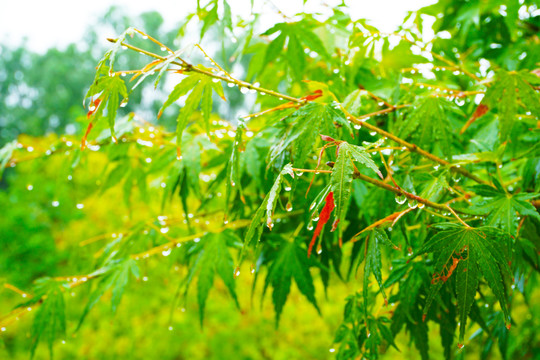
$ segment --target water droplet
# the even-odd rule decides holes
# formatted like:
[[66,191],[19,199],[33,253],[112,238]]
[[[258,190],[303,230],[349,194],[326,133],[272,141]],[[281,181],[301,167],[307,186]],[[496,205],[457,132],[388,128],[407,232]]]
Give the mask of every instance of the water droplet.
[[240,90],[241,93],[243,94],[247,94],[249,91],[249,89],[245,87],[241,87]]
[[316,210],[312,215],[311,220],[314,221],[318,221],[320,216],[319,215],[319,214]]
[[301,171],[295,171],[296,176],[300,177],[301,176],[303,175],[303,172]]
[[149,281],[148,280],[148,277],[146,276],[145,276],[141,279],[145,282]]
[[148,36],[147,35],[143,35],[142,38],[146,40],[147,38],[148,40]]
[[371,137],[372,136],[375,136],[377,134],[374,130],[373,132],[370,132]]
[[84,204],[80,203],[78,204],[76,204],[77,209],[83,209],[84,208]]
[[417,207],[418,206],[418,202],[415,200],[413,199],[409,201],[408,204],[409,208],[413,209]]
[[128,102],[128,100],[126,97],[125,100],[124,98],[120,104],[120,108],[121,106],[122,108],[126,106]]
[[193,241],[196,243],[200,242],[201,239],[199,238],[195,238]]
[[307,230],[311,231],[312,229],[313,231],[313,225],[311,221],[310,221],[308,225],[307,226]]
[[361,129],[361,125],[360,124],[356,124],[355,126],[354,124],[354,128],[357,130]]
[[51,205],[54,207],[58,207],[59,205],[59,201],[55,201],[57,200],[53,201],[52,201]]
[[421,209],[425,207],[425,204],[421,203],[417,203],[419,204],[417,205],[419,209]]
[[433,167],[436,172],[440,167],[440,165],[437,165]]
[[231,88],[235,86],[235,84],[233,83],[228,83],[227,86]]
[[289,201],[286,205],[286,210],[289,212],[293,210],[293,207],[291,203]]
[[168,328],[169,331],[172,331],[173,329],[172,325],[171,327],[170,325]]
[[28,191],[32,191],[33,189],[33,185],[27,185],[27,189]]
[[283,100],[283,98],[281,97],[279,97],[279,100]]
[[7,330],[6,327],[2,327],[0,330],[3,332],[5,332]]
[[335,352],[335,349],[334,348],[330,348],[329,350],[331,353]]
[[401,205],[402,204],[404,204],[406,202],[407,198],[404,194],[396,194],[395,199],[396,202]]
[[169,256],[171,253],[172,249],[169,248],[169,249],[162,251],[162,255],[165,256]]
[[146,158],[145,161],[147,163],[151,163],[152,161],[152,159],[150,158]]
[[166,51],[167,50],[166,47],[163,46],[159,49],[162,51]]
[[290,190],[292,189],[291,186],[286,186],[285,185],[284,190],[288,192],[288,191],[292,191]]

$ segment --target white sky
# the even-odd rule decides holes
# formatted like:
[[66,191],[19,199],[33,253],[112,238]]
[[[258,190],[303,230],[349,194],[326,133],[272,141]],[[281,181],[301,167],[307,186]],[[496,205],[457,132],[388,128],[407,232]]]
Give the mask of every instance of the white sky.
[[[156,10],[164,17],[167,28],[174,28],[190,10],[194,10],[196,6],[196,0],[177,0],[155,1],[125,0],[0,0],[0,43],[11,45],[19,45],[26,36],[27,46],[34,51],[43,52],[48,48],[54,46],[61,47],[81,39],[88,26],[96,22],[98,16],[103,14],[113,5],[122,6],[130,16],[135,16],[145,11]],[[400,24],[407,11],[414,10],[434,2],[434,0],[348,0],[352,19],[365,18],[372,20],[373,25],[386,32],[394,30],[396,26]],[[302,10],[302,0],[272,0],[273,4],[287,15],[293,15]],[[249,16],[250,0],[229,0],[234,15]],[[328,13],[328,6],[322,6],[320,0],[307,0],[306,11]],[[257,12],[259,6],[264,6],[265,14],[273,12],[274,7],[266,0],[255,0]],[[329,6],[337,4],[337,0],[325,0]]]

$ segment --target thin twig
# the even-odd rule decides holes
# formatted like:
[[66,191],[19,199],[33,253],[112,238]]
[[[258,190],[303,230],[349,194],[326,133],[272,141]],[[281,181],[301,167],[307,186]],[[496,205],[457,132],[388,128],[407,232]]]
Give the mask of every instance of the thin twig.
[[461,222],[464,226],[469,227],[471,227],[461,219],[451,207],[447,204],[446,203],[446,208],[457,218],[459,222]]

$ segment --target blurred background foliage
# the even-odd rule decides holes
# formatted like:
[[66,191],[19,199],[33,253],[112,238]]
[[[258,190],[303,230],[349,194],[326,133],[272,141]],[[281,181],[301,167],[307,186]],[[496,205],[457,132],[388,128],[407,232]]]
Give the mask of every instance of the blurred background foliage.
[[[57,277],[86,273],[104,243],[141,224],[146,224],[145,241],[151,245],[160,244],[163,236],[180,237],[190,234],[171,227],[171,233],[162,233],[163,224],[147,222],[162,212],[161,201],[148,201],[164,197],[162,186],[168,179],[153,171],[152,164],[171,161],[171,148],[149,149],[134,144],[127,150],[117,150],[104,143],[105,151],[81,155],[78,149],[87,121],[81,101],[95,74],[95,66],[108,47],[93,29],[110,26],[118,35],[132,25],[177,48],[188,27],[164,32],[161,14],[151,11],[134,18],[125,17],[120,8],[112,8],[87,33],[86,37],[62,50],[51,49],[44,54],[31,53],[23,44],[16,48],[0,46],[0,148],[17,138],[30,160],[6,168],[0,184],[0,284],[11,284],[21,289],[30,289],[34,280],[44,276]],[[253,276],[248,264],[244,264],[236,285],[241,311],[237,310],[224,284],[218,282],[207,303],[204,328],[199,327],[199,315],[195,301],[177,301],[175,291],[188,270],[175,265],[175,256],[149,258],[141,266],[141,278],[130,284],[121,306],[113,317],[107,300],[98,302],[79,332],[72,332],[86,304],[90,289],[84,286],[73,289],[66,298],[68,335],[55,349],[56,358],[114,359],[119,358],[146,359],[326,359],[331,357],[332,339],[342,320],[345,298],[362,288],[356,280],[345,282],[334,276],[330,277],[328,289],[316,280],[321,316],[296,289],[292,291],[277,330],[270,298],[260,303],[259,294],[252,299],[251,289]],[[311,49],[318,46],[300,33],[306,29],[314,31],[325,44],[361,49],[354,60],[355,68],[346,66],[339,51],[323,54],[322,58],[312,62],[308,51],[301,60],[284,57],[268,59],[268,40],[249,25],[258,19],[238,19],[238,25],[246,31],[232,38],[225,28],[209,28],[204,43],[223,66],[248,81],[255,78],[266,87],[293,94],[305,94],[306,85],[297,78],[299,65],[311,80],[326,82],[341,100],[360,79],[363,87],[391,100],[395,86],[402,78],[401,66],[420,60],[408,47],[384,48],[381,59],[374,60],[358,35],[347,44],[344,35],[348,21],[341,8],[336,8],[332,16],[322,23],[306,14],[301,27],[281,31],[298,37]],[[441,0],[436,4],[411,13],[400,29],[416,29],[410,33],[421,37],[426,16],[433,16],[432,30],[440,36],[432,41],[433,51],[457,63],[465,53],[469,63],[490,64],[481,68],[482,76],[492,76],[495,68],[517,70],[538,68],[540,17],[537,1],[467,1]],[[485,339],[468,343],[468,352],[490,359],[519,356],[523,350],[528,358],[539,357],[539,318],[529,314],[540,314],[539,302],[528,303],[517,292],[512,313],[519,328],[509,333],[503,356]],[[175,116],[171,110],[157,124],[155,117],[164,100],[168,84],[162,81],[156,92],[147,88],[132,93],[126,107],[118,111],[129,132],[139,132],[139,139],[153,141],[169,134],[175,127]],[[28,357],[31,333],[30,316],[18,321],[0,334],[0,358],[20,359]],[[240,110],[252,112],[280,104],[275,98],[263,99],[255,106],[255,97],[225,87],[227,103],[213,106],[223,119],[235,119]],[[419,358],[419,352],[403,333],[396,338],[398,350],[388,347],[380,358]],[[0,315],[5,314],[21,301],[21,294],[4,287],[0,287]],[[443,358],[438,329],[429,328],[430,353],[434,359]],[[145,65],[145,59],[135,56],[119,55],[118,64],[123,69],[138,69]],[[184,221],[185,204],[174,200],[166,211]],[[214,157],[224,163],[232,140],[226,138],[222,144],[227,152],[202,144],[203,149],[224,154]],[[128,154],[132,159],[128,175],[122,177],[113,171]],[[463,77],[456,80],[442,70],[434,82],[463,84]],[[215,21],[206,12],[196,26],[198,32]],[[35,359],[48,359],[47,348],[38,347]],[[208,227],[220,226],[222,221],[208,214]],[[273,180],[261,177],[260,189],[268,189]],[[218,164],[209,164],[203,152],[202,161],[206,169],[218,168]],[[212,129],[229,129],[216,118]],[[94,132],[106,136],[105,123]],[[143,40],[136,37],[130,43],[142,47]],[[360,19],[363,29],[377,31]],[[261,138],[259,146],[263,149],[270,147]],[[260,280],[256,285],[261,295],[263,285]],[[48,150],[66,156],[49,156]],[[529,187],[538,192],[538,182]],[[370,71],[375,64],[381,73]],[[189,133],[185,141],[194,141]],[[276,61],[265,67],[266,60]],[[472,145],[470,152],[479,150]],[[359,185],[358,194],[365,190]]]

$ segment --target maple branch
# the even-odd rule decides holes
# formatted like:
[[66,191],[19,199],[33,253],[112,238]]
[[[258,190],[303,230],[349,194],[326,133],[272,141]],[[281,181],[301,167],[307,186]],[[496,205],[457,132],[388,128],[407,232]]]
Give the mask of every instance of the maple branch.
[[[264,95],[268,95],[279,98],[281,100],[286,100],[301,104],[307,103],[307,100],[294,97],[287,95],[268,89],[240,80],[230,77],[219,75],[196,67],[192,64],[180,58],[182,63],[173,60],[171,63],[181,67],[180,72],[194,72],[202,74],[215,79],[218,79],[227,83],[237,85],[238,87],[256,91]],[[163,61],[167,60],[168,58],[134,46],[121,41],[121,45],[140,53]],[[108,38],[108,42],[116,43],[117,39]]]
[[[41,305],[46,298],[46,294],[44,294],[32,304],[26,307],[18,307],[14,309],[4,316],[0,318],[0,326],[4,328],[14,322],[19,320],[21,316],[23,316]],[[103,274],[93,275],[90,274],[88,275],[73,277],[58,277],[53,280],[60,281],[65,281],[69,279],[75,279],[68,285],[70,290],[71,289],[80,285],[87,282],[87,280],[99,277]],[[33,298],[29,294],[20,290],[9,284],[5,284],[5,287],[10,289],[19,293],[24,297],[28,296],[28,298]]]
[[8,283],[5,283],[4,286],[5,288],[10,290],[22,296],[23,297],[32,297],[27,293],[20,289],[15,286]]
[[354,123],[362,126],[381,135],[390,139],[406,148],[408,151],[417,153],[427,158],[444,166],[450,166],[451,170],[471,179],[481,184],[490,185],[488,182],[480,178],[458,165],[453,165],[449,162],[434,155],[422,149],[416,145],[408,142],[374,125],[373,125],[361,120],[366,119],[372,116],[395,111],[401,107],[407,106],[409,105],[401,105],[357,117],[352,115],[342,106],[340,107],[350,121]]
[[[367,182],[371,184],[384,189],[392,192],[400,196],[404,196],[410,200],[414,200],[426,206],[439,210],[444,211],[448,210],[446,205],[433,202],[416,195],[408,192],[401,188],[390,185],[384,182],[359,173],[354,173],[353,177]],[[463,212],[456,210],[458,212],[463,213]]]
[[[410,200],[414,200],[423,205],[418,207],[422,208],[424,205],[432,208],[443,211],[447,211],[448,209],[447,205],[433,202],[416,195],[408,192],[398,186],[398,187],[393,186],[381,181],[362,174],[357,171],[353,172],[353,178],[362,180],[384,189],[392,192],[400,196],[404,196]],[[293,171],[302,172],[309,172],[317,174],[320,173],[332,173],[332,170],[317,170],[309,169],[293,168]],[[459,213],[465,214],[467,213],[457,210],[453,210]],[[327,165],[331,166],[334,164],[328,164]]]
[[[433,161],[445,166],[450,166],[451,170],[482,184],[490,185],[489,183],[457,165],[453,166],[449,162],[434,155],[420,148],[416,145],[408,142],[374,125],[372,125],[362,120],[378,115],[393,112],[401,108],[411,106],[408,104],[403,104],[384,109],[357,117],[351,115],[342,105],[341,107],[349,120],[354,123],[365,127],[370,130],[375,132],[392,140],[405,147],[408,151],[417,153]],[[301,105],[306,104],[308,100],[294,97],[271,90],[259,87],[244,81],[220,75],[195,67],[190,63],[183,64],[173,61],[172,63],[181,67],[181,72],[196,72],[229,83],[275,97],[288,100]],[[167,58],[139,48],[123,42],[121,44],[128,48],[146,55],[162,60],[166,60]],[[112,39],[107,39],[112,42],[116,42],[118,40]]]

